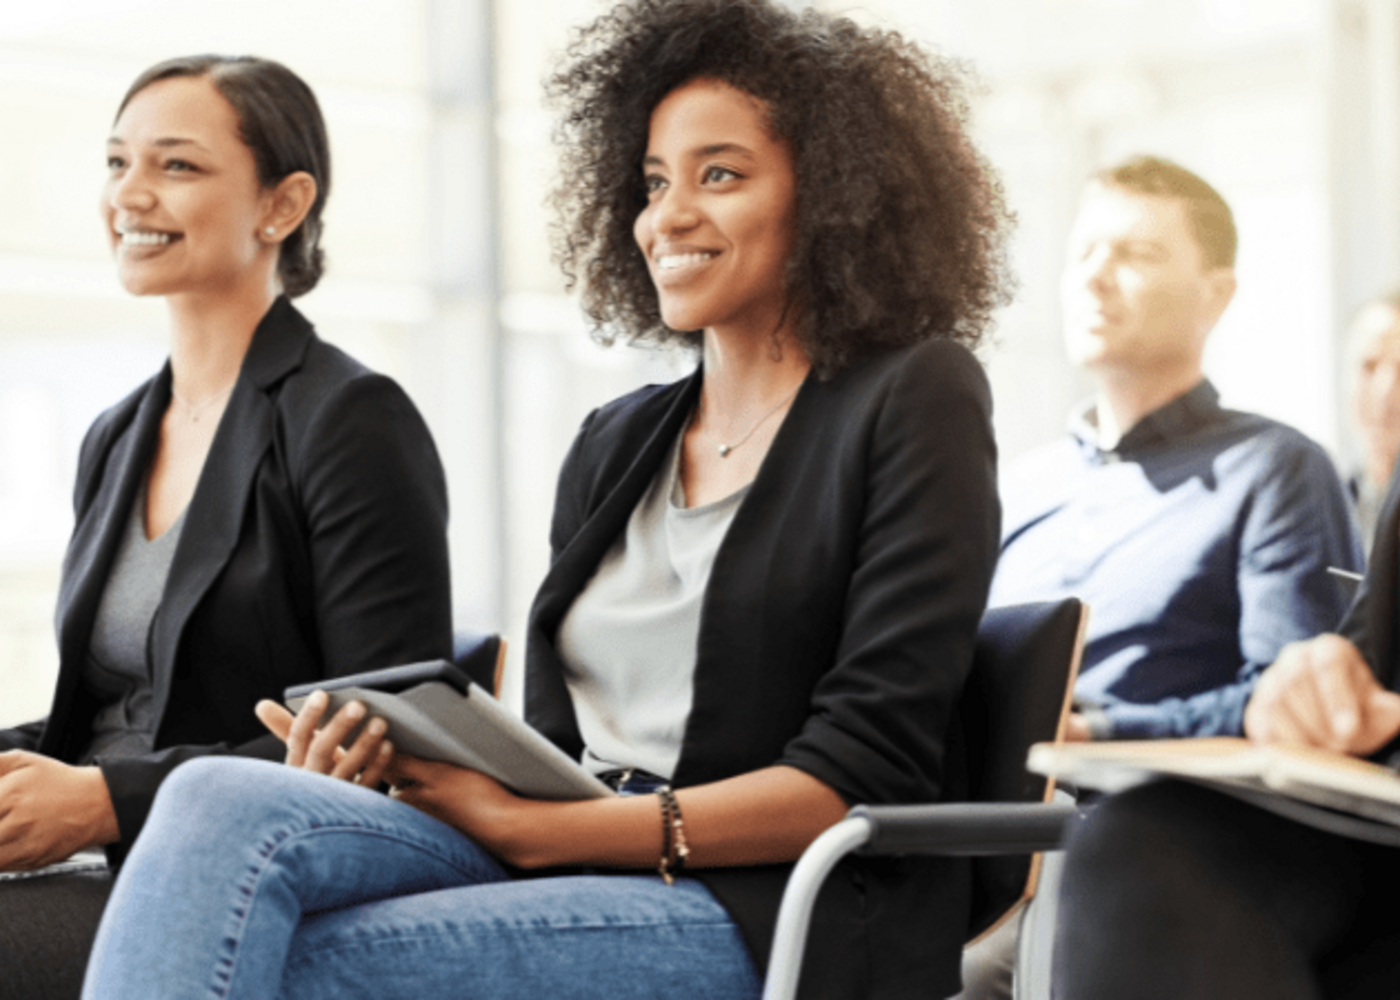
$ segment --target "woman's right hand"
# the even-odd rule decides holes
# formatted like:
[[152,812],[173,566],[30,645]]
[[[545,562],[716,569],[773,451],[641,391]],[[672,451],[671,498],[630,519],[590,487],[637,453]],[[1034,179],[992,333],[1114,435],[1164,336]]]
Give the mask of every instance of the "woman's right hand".
[[1261,674],[1243,715],[1245,734],[1256,743],[1296,743],[1359,756],[1369,756],[1400,734],[1400,695],[1380,685],[1358,648],[1342,635],[1326,634],[1286,645],[1274,663]]
[[378,788],[394,755],[393,746],[386,737],[387,725],[382,719],[371,719],[348,749],[341,745],[350,732],[363,720],[366,710],[363,703],[356,701],[344,706],[323,726],[318,728],[329,701],[324,692],[316,691],[309,697],[295,716],[283,706],[270,700],[260,701],[255,707],[255,714],[269,730],[287,745],[285,764],[344,780],[356,782],[370,788]]

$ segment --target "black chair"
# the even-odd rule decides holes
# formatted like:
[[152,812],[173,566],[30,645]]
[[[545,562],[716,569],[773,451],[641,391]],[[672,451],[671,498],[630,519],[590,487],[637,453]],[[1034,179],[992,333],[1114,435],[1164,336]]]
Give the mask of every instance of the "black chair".
[[813,903],[826,876],[847,853],[964,855],[973,857],[973,897],[967,939],[972,940],[995,926],[1034,892],[1038,852],[1057,848],[1076,813],[1074,805],[1051,803],[1053,781],[1026,771],[1025,762],[1030,745],[1060,738],[1081,656],[1088,609],[1079,599],[989,609],[979,629],[974,661],[950,737],[950,755],[955,748],[966,757],[969,782],[967,802],[903,806],[859,806],[813,842],[795,866],[781,904],[763,1000],[786,1000],[795,996]]
[[454,632],[452,663],[477,685],[499,698],[506,653],[506,640],[498,634],[459,629]]

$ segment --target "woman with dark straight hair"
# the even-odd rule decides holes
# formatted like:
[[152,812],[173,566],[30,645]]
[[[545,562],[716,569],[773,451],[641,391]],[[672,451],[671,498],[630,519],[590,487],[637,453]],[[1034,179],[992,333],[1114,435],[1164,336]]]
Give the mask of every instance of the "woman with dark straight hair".
[[[582,31],[552,85],[563,107],[559,253],[595,321],[612,336],[680,342],[700,360],[688,379],[636,391],[587,417],[561,471],[550,540],[554,559],[531,610],[526,652],[526,719],[621,794],[578,802],[529,801],[476,771],[387,754],[372,735],[335,752],[356,720],[348,707],[327,721],[321,696],[295,717],[269,704],[261,715],[287,741],[289,765],[197,760],[171,777],[117,887],[90,966],[85,995],[96,998],[373,996],[377,998],[757,997],[779,898],[795,857],[854,802],[935,802],[958,797],[966,777],[961,748],[949,725],[969,667],[999,542],[987,379],[970,351],[1001,294],[1004,213],[994,181],[966,136],[957,70],[894,35],[766,0],[632,0]],[[964,861],[914,858],[847,862],[823,893],[803,989],[809,997],[928,997],[956,992],[970,881]],[[390,799],[369,790],[384,777],[396,788]]]
[[83,441],[74,496],[76,525],[65,557],[57,619],[61,670],[48,718],[0,733],[0,997],[75,997],[112,875],[143,827],[158,785],[179,762],[206,755],[282,756],[282,745],[259,726],[253,705],[295,683],[449,654],[451,637],[444,477],[428,430],[401,388],[322,341],[290,300],[313,289],[322,273],[321,216],[330,182],[329,148],[317,100],[303,81],[279,63],[248,57],[203,56],[166,61],[142,73],[123,99],[106,146],[108,173],[100,208],[122,284],[131,294],[164,296],[170,316],[170,360],[158,374],[98,418]]

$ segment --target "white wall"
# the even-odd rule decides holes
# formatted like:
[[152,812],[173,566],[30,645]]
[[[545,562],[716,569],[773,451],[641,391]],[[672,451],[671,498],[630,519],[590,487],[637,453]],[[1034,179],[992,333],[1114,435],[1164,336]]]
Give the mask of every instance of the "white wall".
[[[42,714],[55,668],[50,626],[77,442],[91,417],[156,368],[166,351],[161,303],[127,298],[116,285],[95,215],[105,137],[116,102],[133,76],[158,58],[200,51],[249,51],[282,59],[310,81],[330,120],[336,175],[327,221],[330,278],[302,304],[328,338],[399,379],[425,412],[447,462],[453,506],[454,599],[462,624],[505,630],[519,655],[525,610],[547,560],[546,533],[558,461],[587,409],[646,380],[675,377],[674,361],[592,345],[549,257],[545,228],[554,157],[539,89],[570,29],[606,4],[594,0],[269,0],[192,4],[161,0],[53,0],[7,8],[0,29],[0,505],[0,723]],[[1334,448],[1342,447],[1336,329],[1363,298],[1400,280],[1400,57],[1395,0],[869,0],[821,4],[897,29],[975,63],[985,84],[975,103],[975,127],[1021,220],[1013,248],[1021,291],[1001,317],[989,358],[1003,455],[1011,456],[1060,432],[1066,409],[1086,388],[1062,359],[1056,290],[1064,237],[1084,175],[1120,156],[1145,150],[1176,158],[1214,183],[1234,206],[1241,227],[1240,294],[1213,339],[1207,365],[1229,403],[1282,417]]]

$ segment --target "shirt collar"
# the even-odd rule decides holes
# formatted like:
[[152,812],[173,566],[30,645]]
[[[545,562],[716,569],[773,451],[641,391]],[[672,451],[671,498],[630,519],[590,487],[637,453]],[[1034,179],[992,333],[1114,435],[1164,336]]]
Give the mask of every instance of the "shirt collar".
[[1202,379],[1195,387],[1146,415],[1133,425],[1112,450],[1098,447],[1097,409],[1095,401],[1091,399],[1079,405],[1070,415],[1069,431],[1086,456],[1107,462],[1130,458],[1133,453],[1155,444],[1168,444],[1187,435],[1219,413],[1219,394],[1208,379]]

